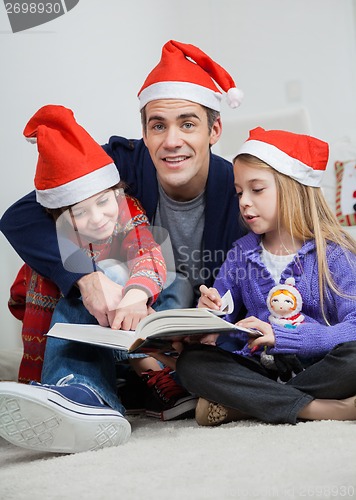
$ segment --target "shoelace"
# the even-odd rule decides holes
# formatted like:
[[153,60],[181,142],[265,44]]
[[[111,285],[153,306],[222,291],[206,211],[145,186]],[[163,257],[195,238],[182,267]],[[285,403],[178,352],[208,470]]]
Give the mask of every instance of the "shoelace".
[[[74,378],[74,374],[70,374],[65,376],[58,380],[55,386],[62,387],[71,385],[67,383]],[[101,404],[106,404],[97,391],[90,387],[85,384],[79,384],[84,387],[93,393]],[[50,384],[40,384],[41,386],[45,387],[49,387],[52,385]],[[36,384],[38,383],[34,384],[32,385],[38,385]]]
[[74,378],[74,376],[73,374],[69,374],[69,375],[63,377],[55,384],[58,386],[63,386],[68,385],[67,382],[68,382]]
[[68,382],[74,378],[74,375],[72,374],[68,374],[70,375],[65,376],[58,380],[56,384],[45,384],[37,382],[30,382],[30,385],[39,385],[45,387],[61,386],[61,387],[64,386],[70,385],[66,382]]
[[143,373],[142,377],[146,382],[149,387],[155,390],[156,394],[166,403],[170,402],[170,400],[174,398],[177,399],[186,395],[186,392],[183,387],[176,383],[171,374],[172,373],[171,368],[167,367],[162,370],[156,371],[151,370]]

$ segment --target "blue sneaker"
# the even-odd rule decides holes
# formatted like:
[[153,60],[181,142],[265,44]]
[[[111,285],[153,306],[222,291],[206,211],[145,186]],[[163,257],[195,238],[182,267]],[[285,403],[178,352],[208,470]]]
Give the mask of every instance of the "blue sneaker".
[[126,442],[131,435],[131,426],[121,413],[104,404],[96,393],[86,386],[81,384],[65,384],[67,377],[56,385],[24,384],[13,382],[0,382],[0,436],[15,445],[34,450],[62,453],[73,453],[99,449],[118,445]]

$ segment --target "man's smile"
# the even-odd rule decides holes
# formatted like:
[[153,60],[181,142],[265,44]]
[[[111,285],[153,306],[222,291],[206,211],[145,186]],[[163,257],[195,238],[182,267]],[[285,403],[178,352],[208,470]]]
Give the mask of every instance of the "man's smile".
[[172,167],[178,167],[182,164],[181,163],[189,159],[190,157],[191,156],[182,155],[178,156],[166,156],[161,159],[166,163],[167,166]]

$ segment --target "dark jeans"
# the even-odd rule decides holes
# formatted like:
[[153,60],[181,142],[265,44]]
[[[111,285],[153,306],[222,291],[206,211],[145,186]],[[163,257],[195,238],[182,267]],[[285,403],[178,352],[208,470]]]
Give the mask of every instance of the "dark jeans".
[[254,359],[236,354],[208,345],[193,345],[184,349],[177,362],[177,372],[184,387],[193,393],[201,397],[244,412],[252,417],[268,423],[288,423],[295,424],[300,410],[315,398],[326,399],[342,399],[356,395],[356,341],[338,344],[321,360],[308,367],[285,384],[281,384],[270,377],[270,373]]

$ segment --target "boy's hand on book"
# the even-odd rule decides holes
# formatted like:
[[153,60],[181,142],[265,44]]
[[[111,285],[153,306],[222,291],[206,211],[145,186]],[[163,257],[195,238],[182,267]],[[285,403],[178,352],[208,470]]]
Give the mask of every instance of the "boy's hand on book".
[[111,328],[114,329],[135,330],[139,321],[148,315],[148,308],[147,306],[148,296],[146,292],[140,289],[129,289],[122,299],[116,311],[109,312],[108,317]]
[[101,272],[94,272],[80,278],[77,283],[82,297],[83,303],[86,308],[97,320],[101,326],[109,326],[108,315],[110,311],[115,311],[119,305],[122,298],[122,293],[123,287],[114,282]]
[[202,284],[199,289],[201,293],[201,297],[199,299],[198,303],[198,307],[211,309],[216,310],[220,310],[222,303],[221,298],[218,291],[214,288],[209,288]]

